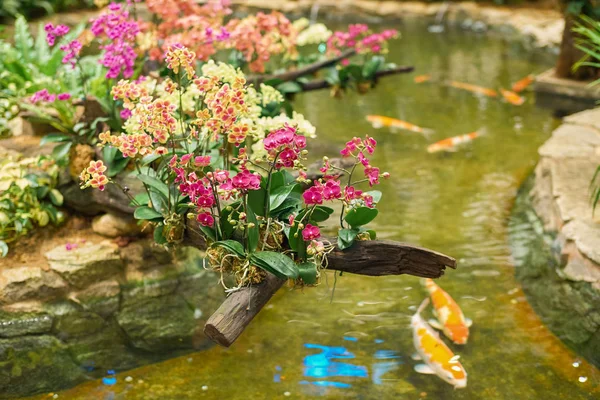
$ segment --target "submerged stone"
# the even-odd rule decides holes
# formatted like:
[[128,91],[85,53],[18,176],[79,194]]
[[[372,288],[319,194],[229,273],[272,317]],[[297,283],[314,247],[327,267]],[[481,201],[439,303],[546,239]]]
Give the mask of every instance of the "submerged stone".
[[191,348],[193,335],[197,324],[194,318],[194,312],[182,297],[176,294],[158,297],[148,297],[126,306],[117,314],[116,318],[120,326],[135,347],[141,349],[154,352],[169,350]]
[[13,397],[28,395],[53,390],[57,388],[70,386],[82,380],[83,376],[81,369],[72,361],[64,345],[55,337],[46,335],[4,339],[0,339],[0,392],[2,396]]

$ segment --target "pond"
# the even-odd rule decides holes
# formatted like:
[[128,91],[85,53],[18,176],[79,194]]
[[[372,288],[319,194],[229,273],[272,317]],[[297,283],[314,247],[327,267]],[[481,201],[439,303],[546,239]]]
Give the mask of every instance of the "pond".
[[[550,66],[546,57],[500,39],[452,30],[439,34],[429,33],[424,25],[416,22],[397,25],[404,37],[392,46],[391,59],[398,64],[415,65],[418,74],[431,73],[436,81],[416,85],[411,75],[388,77],[376,89],[363,96],[352,94],[333,102],[326,91],[297,96],[296,108],[318,127],[319,145],[312,148],[320,156],[339,150],[350,135],[372,134],[380,143],[373,163],[390,172],[393,178],[383,184],[382,217],[375,221],[380,237],[426,246],[458,258],[458,270],[449,270],[438,282],[460,304],[466,316],[474,321],[468,345],[452,347],[468,373],[468,388],[456,390],[435,376],[415,373],[410,317],[426,295],[418,279],[406,276],[371,278],[348,275],[338,276],[333,294],[334,276],[330,272],[321,286],[301,291],[281,290],[229,350],[218,347],[117,374],[109,379],[91,381],[58,394],[61,399],[164,399],[336,398],[527,399],[586,399],[600,396],[600,372],[572,352],[547,330],[527,302],[517,281],[508,240],[508,218],[519,186],[533,169],[539,148],[559,122],[533,105],[533,94],[526,94],[527,102],[519,107],[442,85],[442,80],[457,80],[492,88],[505,87],[530,73],[539,73]],[[374,130],[364,117],[369,114],[386,115],[436,130],[430,137],[404,131]],[[427,145],[444,138],[478,130],[486,134],[456,153],[427,154]]]

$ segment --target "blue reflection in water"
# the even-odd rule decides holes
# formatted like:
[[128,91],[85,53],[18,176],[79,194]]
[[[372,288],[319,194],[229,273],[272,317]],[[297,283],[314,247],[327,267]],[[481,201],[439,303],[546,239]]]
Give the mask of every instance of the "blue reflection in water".
[[353,337],[349,336],[343,336],[343,339],[347,341],[351,341],[356,342],[358,341],[358,338]]
[[314,382],[304,380],[299,382],[299,384],[308,385],[313,385],[321,387],[326,387],[345,388],[349,388],[353,385],[347,383],[328,381],[312,381]]
[[[321,353],[306,356],[303,361],[304,367],[304,376],[308,378],[321,379],[317,381],[302,380],[298,383],[305,385],[311,385],[323,388],[349,388],[353,386],[348,383],[332,381],[323,378],[340,377],[369,378],[368,368],[366,366],[350,364],[346,362],[332,361],[338,359],[352,359],[356,358],[354,354],[350,352],[344,347],[327,346],[315,344],[305,344],[306,349],[316,349],[321,350]],[[403,362],[398,359],[402,358],[393,350],[378,349],[373,355],[374,359],[389,360],[372,364],[372,383],[379,385],[383,383],[382,375],[397,369]],[[353,341],[357,341],[357,338],[348,337],[344,337],[345,340]],[[277,373],[274,378],[276,382],[280,381]],[[382,339],[379,343],[383,343]]]

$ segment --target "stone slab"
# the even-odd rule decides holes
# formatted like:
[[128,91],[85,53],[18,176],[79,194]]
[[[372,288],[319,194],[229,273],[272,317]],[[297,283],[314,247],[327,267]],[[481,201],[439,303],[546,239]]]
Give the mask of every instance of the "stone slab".
[[123,262],[119,254],[119,250],[117,245],[107,241],[94,244],[90,243],[68,251],[64,246],[58,246],[45,254],[51,269],[60,275],[73,286],[81,289],[99,281],[112,278],[118,275],[122,270],[123,266]]

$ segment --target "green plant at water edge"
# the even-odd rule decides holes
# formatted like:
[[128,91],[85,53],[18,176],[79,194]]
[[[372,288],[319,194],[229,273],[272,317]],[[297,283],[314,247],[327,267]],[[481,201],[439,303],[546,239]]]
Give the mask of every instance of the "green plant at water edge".
[[[45,90],[50,93],[67,93],[66,97],[70,97],[81,93],[81,86],[77,78],[76,72],[62,64],[63,53],[58,46],[50,48],[46,42],[45,35],[41,34],[34,40],[24,17],[20,16],[15,21],[13,42],[0,39],[0,98],[4,120],[0,120],[0,134],[8,129],[8,121],[23,111],[29,112],[32,120],[50,125],[61,132],[70,132],[75,123],[75,108],[70,101],[31,101],[31,96],[40,91]],[[64,40],[73,40],[81,31],[81,27],[67,34]],[[38,27],[38,32],[44,32],[41,23]]]
[[3,154],[0,157],[0,256],[5,256],[8,252],[8,244],[29,233],[37,227],[43,227],[50,223],[58,224],[64,220],[64,214],[56,208],[62,205],[63,197],[56,187],[58,179],[59,168],[51,157],[40,156],[33,158],[21,158],[15,155]]
[[[594,19],[584,15],[581,15],[580,22],[577,22],[573,31],[579,35],[576,39],[576,47],[580,50],[585,53],[585,56],[573,66],[574,71],[585,66],[600,69],[600,21]],[[600,78],[592,83],[592,85],[596,85],[600,83]]]

